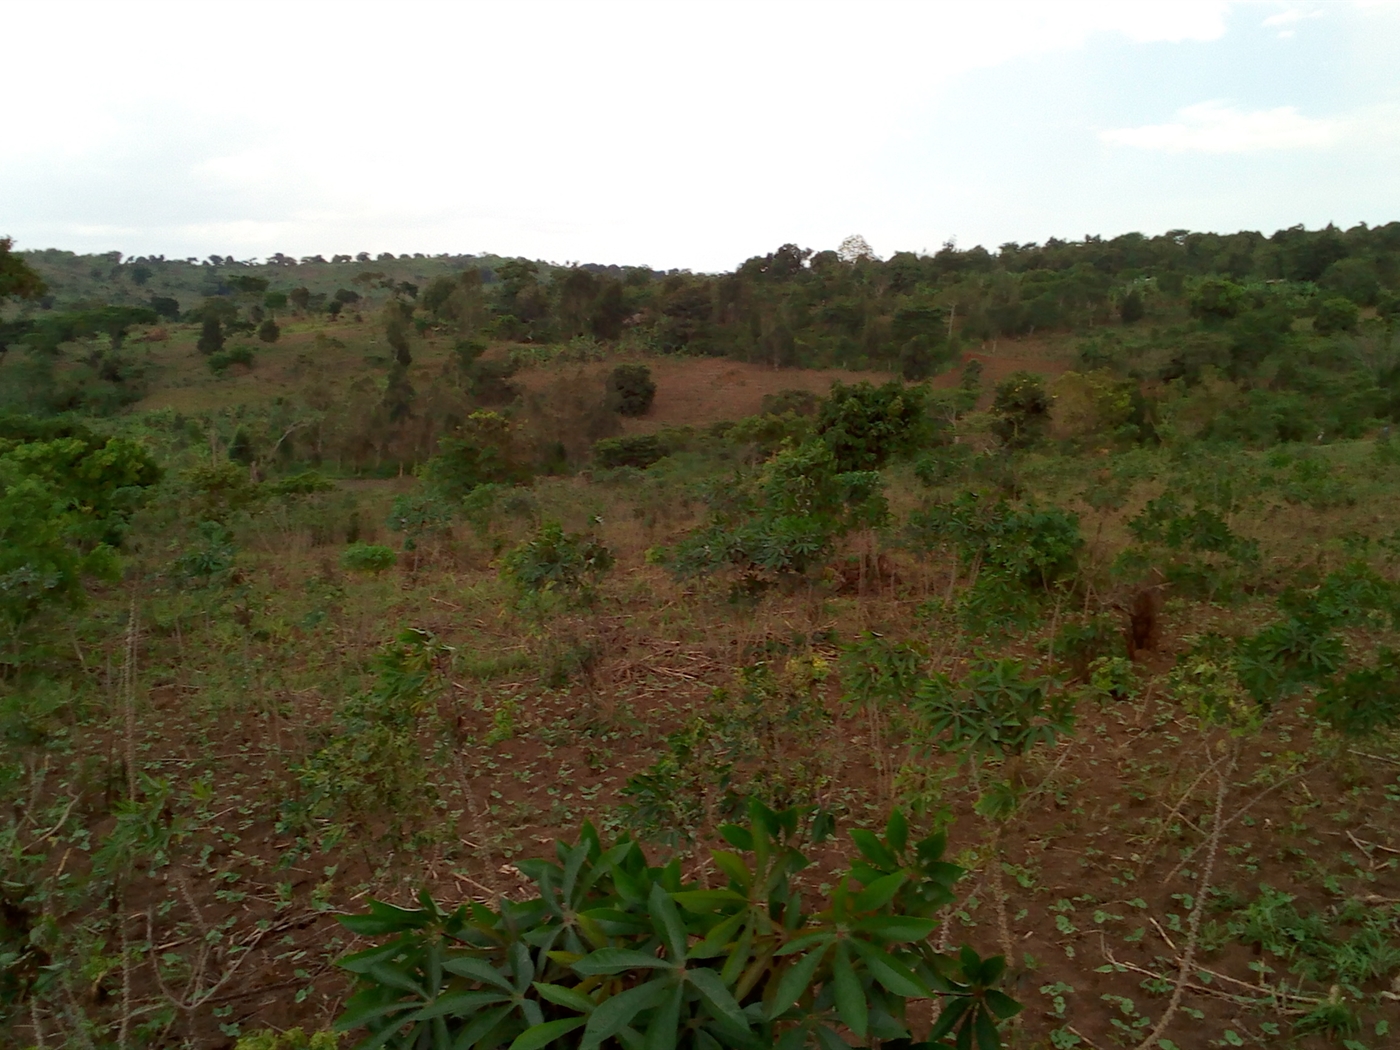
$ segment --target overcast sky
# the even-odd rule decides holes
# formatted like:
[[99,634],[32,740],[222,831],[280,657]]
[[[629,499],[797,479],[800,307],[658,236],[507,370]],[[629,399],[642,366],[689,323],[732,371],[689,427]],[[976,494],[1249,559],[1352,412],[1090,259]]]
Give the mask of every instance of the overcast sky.
[[3,10],[8,110],[0,129],[0,229],[21,247],[182,256],[480,251],[537,258],[721,270],[789,241],[820,250],[860,232],[879,254],[959,246],[1178,228],[1228,230],[1400,220],[1400,5],[1329,3],[876,3],[761,2],[499,3],[74,3],[8,1]]

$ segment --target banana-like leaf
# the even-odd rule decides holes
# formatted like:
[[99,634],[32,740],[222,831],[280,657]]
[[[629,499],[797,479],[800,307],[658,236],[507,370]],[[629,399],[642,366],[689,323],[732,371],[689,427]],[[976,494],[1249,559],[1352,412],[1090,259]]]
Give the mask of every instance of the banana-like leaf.
[[426,999],[430,997],[420,983],[412,978],[404,967],[387,963],[377,963],[368,969],[367,976],[383,986],[410,993]]
[[381,936],[385,934],[420,929],[429,924],[434,917],[427,910],[413,910],[403,909],[383,902],[371,900],[369,904],[370,915],[347,915],[338,917],[341,924],[354,933],[364,936]]
[[850,833],[852,839],[860,851],[868,860],[886,870],[898,869],[900,865],[898,860],[880,840],[876,835],[865,829],[854,829]]
[[708,890],[684,891],[672,895],[674,900],[686,910],[696,914],[706,914],[719,910],[727,905],[745,906],[749,902],[745,896],[729,889],[706,889]]
[[512,1010],[512,1006],[507,1005],[478,1014],[457,1036],[453,1044],[453,1050],[468,1050],[497,1028]]
[[645,1034],[645,1050],[676,1050],[680,1029],[680,1016],[685,990],[682,985],[677,984],[670,995],[655,1012]]
[[835,933],[829,929],[813,931],[799,936],[789,941],[775,952],[775,956],[783,956],[800,952],[817,943],[828,943],[836,937]]
[[700,959],[711,958],[725,953],[727,947],[731,944],[748,917],[747,912],[739,912],[721,922],[708,931],[703,939],[692,947],[688,955],[688,959]]
[[892,811],[886,826],[886,840],[889,846],[896,854],[903,853],[907,846],[908,834],[908,823],[902,812],[897,808]]
[[815,1028],[815,1034],[822,1050],[851,1050],[850,1046],[831,1029],[823,1025]]
[[984,992],[984,999],[987,1005],[999,1020],[1006,1020],[1020,1012],[1023,1008],[1021,1004],[1017,1002],[1008,995],[995,989],[989,989]]
[[752,884],[752,873],[741,857],[737,854],[728,851],[718,850],[712,850],[711,855],[718,868],[735,883],[747,891]]

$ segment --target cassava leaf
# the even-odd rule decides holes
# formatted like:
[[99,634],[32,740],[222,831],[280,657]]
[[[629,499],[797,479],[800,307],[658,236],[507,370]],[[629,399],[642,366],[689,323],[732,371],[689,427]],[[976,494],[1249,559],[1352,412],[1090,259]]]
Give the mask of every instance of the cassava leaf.
[[586,1020],[582,1016],[551,1021],[532,1026],[520,1034],[510,1045],[509,1050],[539,1050],[560,1037],[585,1024]]
[[776,1018],[788,1010],[810,986],[816,971],[827,951],[826,945],[810,952],[787,968],[779,979],[773,999],[766,1012],[769,1019]]
[[662,969],[671,968],[674,964],[669,961],[641,951],[619,948],[602,948],[591,953],[571,966],[574,971],[584,976],[616,974],[629,969],[640,968]]
[[713,970],[704,967],[689,969],[686,973],[688,980],[693,983],[709,1006],[717,1015],[736,1027],[747,1029],[749,1025],[747,1018],[717,973]]
[[855,897],[854,906],[856,911],[875,911],[887,905],[897,893],[906,880],[906,875],[901,871],[879,878],[864,889]]
[[838,1014],[845,1025],[860,1038],[864,1039],[868,1026],[868,1005],[864,991],[851,963],[844,944],[838,943],[834,957],[832,969],[835,1001]]

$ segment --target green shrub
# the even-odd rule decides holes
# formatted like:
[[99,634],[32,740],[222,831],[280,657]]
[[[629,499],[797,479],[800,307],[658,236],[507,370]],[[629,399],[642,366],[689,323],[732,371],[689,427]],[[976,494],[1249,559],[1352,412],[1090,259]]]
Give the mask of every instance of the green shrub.
[[48,604],[81,602],[84,577],[114,578],[119,570],[115,547],[121,542],[132,514],[148,499],[148,490],[161,477],[158,466],[142,446],[128,440],[100,438],[80,427],[46,427],[21,417],[0,418],[0,618],[17,628]]
[[657,435],[648,434],[605,438],[595,443],[593,447],[594,464],[605,469],[628,467],[644,469],[669,454]]
[[422,539],[435,535],[442,536],[447,535],[459,510],[458,506],[429,494],[418,492],[396,497],[385,525],[392,531],[404,534],[404,550],[414,551]]
[[456,432],[439,440],[437,453],[423,465],[420,474],[425,486],[439,498],[459,501],[479,485],[509,483],[524,479],[528,473],[519,462],[515,442],[515,430],[505,417],[492,411],[478,411],[472,413]]
[[341,553],[340,563],[343,568],[351,571],[377,574],[395,566],[398,557],[391,547],[358,542],[350,545]]
[[1314,331],[1324,335],[1354,331],[1359,321],[1359,309],[1351,300],[1339,297],[1325,299],[1319,306],[1314,319]]
[[585,601],[590,599],[595,582],[613,566],[613,557],[608,548],[594,538],[576,534],[565,534],[559,522],[545,522],[533,537],[507,554],[503,560],[502,576],[524,596],[559,594],[571,601]]
[[211,370],[217,375],[221,375],[230,367],[235,364],[241,364],[251,368],[254,363],[254,353],[251,347],[240,345],[227,350],[215,352],[210,355],[208,361]]
[[1145,308],[1142,295],[1136,288],[1128,292],[1121,300],[1119,306],[1120,318],[1123,324],[1128,325],[1135,324],[1145,316]]
[[648,366],[639,364],[622,364],[614,368],[607,380],[607,400],[609,407],[623,415],[630,416],[643,416],[650,409],[657,389]]
[[212,521],[204,521],[196,526],[198,541],[192,545],[177,559],[175,566],[177,573],[187,579],[207,585],[225,576],[232,567],[235,555],[232,533],[222,524]]
[[1058,508],[1040,508],[1032,504],[1020,507],[1001,499],[993,501],[977,493],[967,491],[954,499],[936,504],[910,516],[910,532],[919,543],[930,548],[949,546],[957,548],[965,565],[978,565],[982,571],[998,572],[1032,589],[1044,590],[1069,581],[1078,568],[1078,553],[1083,545],[1077,516]]
[[816,421],[816,433],[831,449],[839,471],[877,470],[894,456],[913,451],[931,438],[931,421],[928,415],[928,393],[923,387],[909,387],[893,381],[877,387],[865,381],[848,387],[837,381],[821,404]]
[[367,691],[347,698],[338,708],[331,738],[294,769],[299,791],[283,805],[279,830],[303,834],[319,830],[322,848],[356,825],[363,831],[386,821],[390,838],[420,824],[435,798],[417,736],[420,720],[431,716],[431,701],[443,684],[442,666],[451,651],[425,631],[408,628],[374,657],[375,684]]
[[1245,303],[1246,295],[1243,287],[1227,279],[1211,277],[1198,282],[1189,297],[1189,307],[1193,315],[1208,321],[1223,321],[1235,317]]
[[825,442],[814,440],[795,448],[786,448],[774,455],[756,476],[716,487],[711,494],[711,513],[707,523],[689,534],[666,556],[674,573],[682,577],[710,573],[726,568],[738,572],[737,593],[755,593],[782,578],[800,577],[827,559],[836,539],[857,528],[881,525],[889,515],[878,471],[839,471],[835,455]]
[[766,414],[747,417],[736,422],[725,432],[725,439],[741,447],[751,447],[761,453],[763,457],[771,456],[786,444],[800,445],[811,439],[814,433],[813,422],[810,417],[789,411],[779,414]]
[[284,476],[270,483],[270,490],[277,495],[287,497],[306,495],[336,490],[335,484],[317,471],[307,470]]
[[257,336],[262,342],[270,344],[277,342],[280,337],[281,330],[273,318],[267,318],[262,322],[257,331]]
[[773,394],[764,394],[761,404],[762,414],[780,416],[790,412],[799,416],[815,416],[819,410],[822,399],[809,390],[797,389],[785,389]]
[[914,706],[929,736],[941,738],[941,746],[950,751],[1005,757],[1023,755],[1039,744],[1053,745],[1058,738],[1071,732],[1075,721],[1072,696],[1051,693],[1051,680],[1029,677],[1024,662],[1014,659],[982,660],[956,684],[943,674],[922,680],[916,689]]
[[860,829],[851,834],[861,856],[840,876],[821,911],[806,912],[791,879],[811,863],[798,848],[805,836],[820,845],[829,825],[819,814],[804,837],[803,810],[776,812],[752,800],[748,826],[727,825],[720,832],[732,849],[711,852],[728,885],[719,889],[683,882],[679,860],[653,867],[637,844],[626,839],[606,846],[590,823],[584,825],[577,845],[556,844],[557,861],[524,859],[517,866],[537,887],[531,900],[463,905],[449,913],[424,892],[415,911],[373,901],[368,913],[341,919],[353,933],[385,942],[340,960],[359,982],[335,1027],[368,1029],[372,1045],[399,1049],[446,1044],[467,1050],[620,1046],[759,1050],[846,1045],[836,1029],[879,1042],[908,1040],[907,1003],[912,999],[942,999],[942,1010],[929,1038],[935,1044],[954,1034],[958,1045],[996,1050],[997,1023],[1020,1010],[1014,1000],[994,988],[1005,967],[1000,957],[983,960],[970,948],[943,956],[928,941],[963,869],[943,861],[942,834],[911,843],[905,818],[896,811],[882,836]]
[[992,431],[1005,446],[1015,449],[1031,447],[1043,438],[1049,426],[1051,401],[1040,376],[1024,371],[1014,373],[998,386],[991,410],[994,417]]

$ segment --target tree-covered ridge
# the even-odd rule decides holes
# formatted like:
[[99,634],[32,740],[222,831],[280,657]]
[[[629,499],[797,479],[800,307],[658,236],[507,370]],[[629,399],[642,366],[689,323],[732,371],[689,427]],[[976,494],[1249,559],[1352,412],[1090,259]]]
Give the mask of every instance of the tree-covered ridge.
[[[187,315],[212,299],[240,301],[245,313],[259,314],[265,293],[297,312],[335,313],[392,297],[418,300],[419,315],[440,322],[446,314],[484,337],[547,344],[583,334],[610,341],[628,330],[641,331],[658,350],[713,354],[783,366],[892,367],[915,379],[939,368],[961,343],[1158,318],[1193,300],[1201,282],[1216,278],[1249,289],[1289,290],[1291,316],[1314,317],[1329,298],[1390,311],[1400,284],[1400,222],[1382,226],[1217,234],[1174,230],[1151,238],[1135,232],[1115,237],[960,249],[950,243],[931,255],[904,251],[881,261],[859,237],[848,238],[839,251],[814,251],[788,244],[722,274],[634,267],[548,263],[491,256],[343,255],[241,261],[215,254],[200,262],[159,257],[81,256],[51,250],[23,255],[52,288],[40,305],[56,309],[138,304]],[[475,289],[466,303],[456,284]]]

